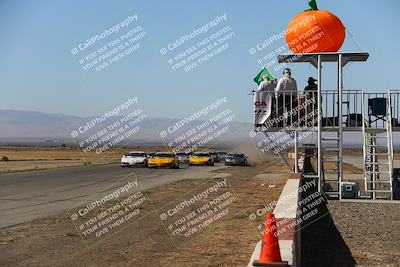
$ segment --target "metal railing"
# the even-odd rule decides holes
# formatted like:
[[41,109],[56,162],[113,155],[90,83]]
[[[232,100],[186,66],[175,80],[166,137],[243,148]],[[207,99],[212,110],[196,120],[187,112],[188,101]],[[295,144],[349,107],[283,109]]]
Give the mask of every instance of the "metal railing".
[[[344,90],[342,96],[343,94],[342,105],[342,119],[343,127],[362,127],[362,91],[358,90]],[[323,90],[322,93],[322,127],[338,127],[339,121],[338,115],[339,113],[339,94],[337,90]]]
[[[387,116],[388,113],[386,104],[391,102],[392,127],[400,129],[400,91],[390,91],[389,93],[378,93],[362,92],[362,90],[343,90],[342,109],[342,126],[346,128],[362,128],[365,119],[369,128],[386,128]],[[310,90],[301,92],[288,91],[271,92],[271,103],[267,103],[271,108],[271,115],[265,123],[266,128],[279,127],[303,128],[317,127],[318,122],[317,97],[317,90]],[[323,90],[321,93],[321,101],[322,127],[339,127],[338,123],[339,103],[339,94],[337,90]],[[389,102],[388,95],[390,95],[390,100]]]
[[271,115],[264,125],[268,128],[277,127],[290,127],[294,128],[303,127],[316,127],[318,122],[317,105],[317,91],[312,90],[304,92],[284,91],[274,92],[270,92],[271,96],[271,103],[266,103],[271,105]]

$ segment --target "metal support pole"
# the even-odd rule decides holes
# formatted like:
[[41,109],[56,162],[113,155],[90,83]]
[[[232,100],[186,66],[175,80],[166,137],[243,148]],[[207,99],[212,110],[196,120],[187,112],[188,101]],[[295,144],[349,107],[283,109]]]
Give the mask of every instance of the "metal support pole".
[[343,119],[342,115],[343,101],[343,69],[342,58],[343,60],[342,54],[338,54],[338,100],[339,104],[338,111],[338,118],[339,130],[338,134],[339,142],[339,163],[339,167],[338,165],[339,171],[339,179],[338,183],[339,189],[339,200],[343,199],[342,198],[342,192],[343,170],[343,160],[342,162],[343,156],[343,150],[342,152],[343,144],[343,125],[342,121]]
[[318,74],[317,78],[318,80],[317,89],[317,93],[318,121],[318,132],[317,137],[318,137],[317,141],[318,157],[318,191],[321,192],[322,186],[321,188],[322,172],[322,141],[321,137],[322,131],[321,132],[322,124],[322,115],[321,108],[322,110],[321,95],[322,97],[321,90],[321,84],[322,86],[321,77],[321,55],[318,55],[317,66]]
[[[375,147],[372,147],[373,158],[372,161],[373,162],[372,169],[372,186],[371,185],[372,191],[372,198],[375,199],[376,199],[376,191],[375,193],[376,187],[377,177],[378,167],[376,163],[378,162],[378,158],[376,146],[377,144],[376,134],[375,133],[371,133],[371,144]],[[373,140],[375,141],[372,141]]]
[[393,125],[392,124],[392,98],[391,93],[389,90],[387,94],[388,98],[387,105],[388,105],[387,110],[388,117],[386,122],[387,132],[388,151],[389,153],[388,157],[389,161],[388,164],[389,170],[389,174],[390,184],[389,182],[390,188],[390,200],[393,200],[393,195],[394,191],[393,184],[393,156],[394,158],[393,144],[392,139],[393,141],[392,129]]
[[298,173],[299,172],[298,167],[298,131],[295,131],[294,134],[294,149],[295,159],[294,163],[295,165],[294,169],[295,173]]
[[368,145],[367,141],[367,139],[369,143],[369,133],[366,133],[365,113],[364,100],[365,99],[364,95],[364,91],[362,91],[361,94],[361,106],[362,122],[363,142],[363,161],[364,189],[366,193],[369,189],[367,177],[367,156],[369,157],[369,155],[367,155],[367,145]]

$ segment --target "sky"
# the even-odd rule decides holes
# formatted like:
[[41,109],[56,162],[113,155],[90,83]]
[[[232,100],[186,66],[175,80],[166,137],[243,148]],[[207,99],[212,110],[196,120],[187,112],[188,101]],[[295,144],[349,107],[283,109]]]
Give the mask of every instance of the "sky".
[[[285,30],[291,19],[308,7],[306,0],[221,1],[59,1],[55,0],[39,1],[0,0],[0,109],[27,110],[83,116],[93,116],[117,106],[132,97],[137,97],[139,103],[149,117],[183,118],[223,97],[227,97],[227,103],[235,114],[237,121],[252,122],[252,97],[247,93],[257,85],[252,80],[262,67],[256,60],[280,47],[286,47],[284,39],[280,39],[269,47],[251,56],[249,50],[270,37]],[[371,0],[318,0],[319,10],[328,10],[340,18],[348,31],[345,42],[340,51],[353,52],[366,51],[371,54],[367,63],[351,63],[345,67],[344,88],[378,92],[385,92],[390,89],[400,89],[400,82],[397,78],[400,55],[397,51],[400,42],[399,27],[400,2],[396,0],[375,1]],[[136,14],[138,19],[125,28],[130,29],[140,26],[145,35],[138,43],[141,47],[100,71],[84,70],[79,62],[81,56],[86,56],[123,34],[122,30],[109,36],[75,55],[70,51],[90,38]],[[188,71],[172,68],[169,59],[188,49],[213,32],[227,27],[232,33],[231,38],[224,43],[228,45],[226,49],[203,63]],[[207,33],[203,33],[188,41],[177,49],[162,55],[160,51],[179,38],[224,15],[226,19]],[[305,87],[308,76],[316,76],[316,70],[307,64],[292,64],[291,69],[300,89]],[[335,65],[329,64],[323,68],[323,85],[323,89],[335,89]],[[273,75],[280,77],[280,71],[275,71]]]

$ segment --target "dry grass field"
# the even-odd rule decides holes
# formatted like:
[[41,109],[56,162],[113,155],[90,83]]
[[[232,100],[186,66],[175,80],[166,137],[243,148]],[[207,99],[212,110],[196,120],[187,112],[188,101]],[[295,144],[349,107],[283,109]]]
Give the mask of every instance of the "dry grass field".
[[136,148],[125,148],[111,149],[98,155],[93,152],[84,153],[83,151],[75,147],[70,148],[58,147],[0,147],[0,157],[7,157],[9,161],[0,161],[0,173],[23,171],[39,170],[81,166],[116,163],[120,160],[122,154],[129,151],[139,150],[147,152],[158,151],[163,148],[156,147],[150,149]]

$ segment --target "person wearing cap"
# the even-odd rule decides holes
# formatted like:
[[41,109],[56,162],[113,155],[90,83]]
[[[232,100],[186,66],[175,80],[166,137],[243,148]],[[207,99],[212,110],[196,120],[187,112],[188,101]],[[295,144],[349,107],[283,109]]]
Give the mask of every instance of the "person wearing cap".
[[[285,68],[283,72],[283,76],[279,80],[275,89],[277,100],[278,98],[278,115],[280,116],[284,114],[284,111],[289,112],[297,107],[297,84],[295,79],[291,77],[291,71],[289,68]],[[294,116],[287,117],[288,123],[286,124],[291,124],[296,121],[297,115],[292,115]]]
[[[304,88],[304,92],[307,100],[312,103],[307,105],[307,108],[306,108],[308,116],[307,118],[307,124],[309,124],[308,122],[310,121],[314,122],[310,125],[316,125],[317,123],[316,116],[315,111],[316,113],[318,103],[317,102],[318,99],[317,96],[318,85],[314,82],[318,81],[312,77],[308,77],[308,85]],[[310,114],[313,113],[314,112],[314,114]]]

